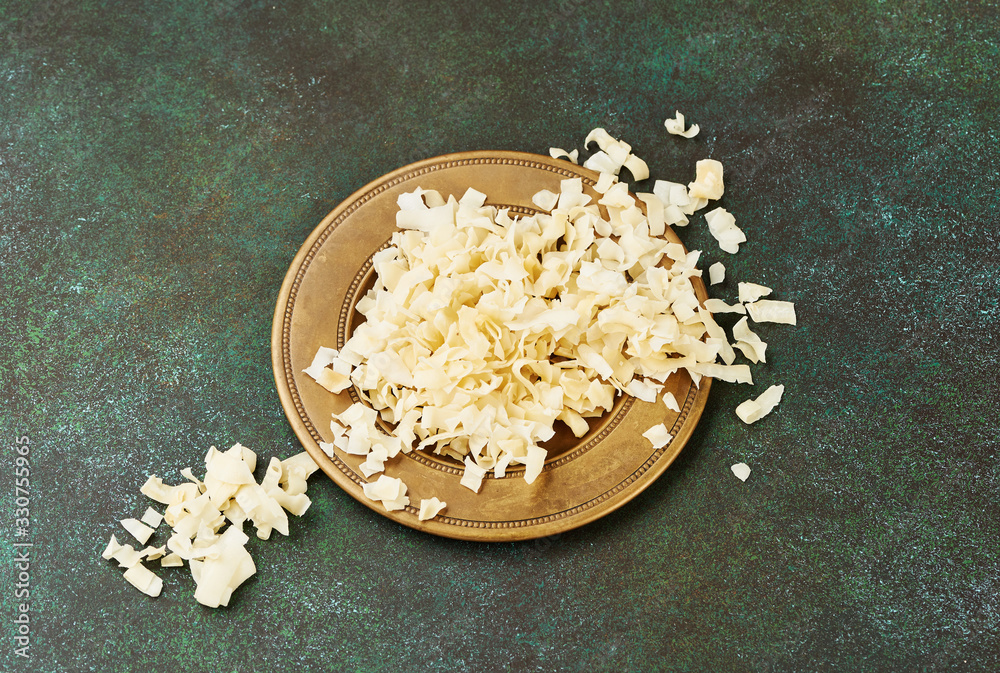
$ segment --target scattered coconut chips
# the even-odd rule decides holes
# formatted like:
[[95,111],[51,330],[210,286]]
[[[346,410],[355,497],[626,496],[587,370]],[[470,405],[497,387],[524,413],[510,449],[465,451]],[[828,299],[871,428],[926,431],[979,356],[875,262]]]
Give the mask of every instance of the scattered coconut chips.
[[273,530],[289,535],[286,511],[300,517],[311,503],[305,494],[308,478],[318,467],[307,453],[301,453],[283,461],[272,457],[260,485],[253,478],[257,457],[253,451],[238,444],[223,453],[212,446],[205,458],[206,472],[204,480],[196,479],[189,468],[181,472],[190,482],[174,486],[164,485],[161,479],[151,475],[139,491],[167,507],[163,515],[149,507],[141,520],[125,519],[120,523],[141,545],[145,543],[163,520],[172,528],[172,535],[164,546],[137,551],[130,545],[121,545],[113,534],[101,557],[116,562],[125,569],[124,578],[146,595],[159,596],[163,580],[141,563],[160,559],[160,567],[178,567],[188,562],[196,584],[195,600],[209,607],[227,606],[233,591],[257,571],[255,565],[245,546],[249,539],[242,529],[246,520],[252,522],[260,539],[268,539]]

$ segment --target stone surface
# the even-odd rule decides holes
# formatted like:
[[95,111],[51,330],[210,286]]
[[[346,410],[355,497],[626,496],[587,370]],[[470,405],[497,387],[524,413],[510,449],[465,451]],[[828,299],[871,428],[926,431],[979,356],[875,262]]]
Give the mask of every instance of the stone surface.
[[[998,325],[1000,278],[997,6],[972,2],[674,2],[438,3],[193,1],[122,4],[49,0],[0,6],[0,439],[3,449],[3,670],[509,671],[992,671],[1000,668]],[[799,327],[758,326],[770,346],[754,390],[718,383],[693,440],[662,479],[629,505],[596,523],[554,539],[487,546],[433,538],[396,525],[354,502],[319,473],[310,482],[313,505],[284,538],[250,542],[259,570],[220,611],[197,605],[186,570],[164,569],[161,598],[141,596],[99,555],[121,518],[141,515],[148,503],[137,490],[151,472],[173,481],[186,465],[199,469],[206,448],[242,442],[267,458],[301,450],[281,411],[270,371],[269,338],[274,299],[296,249],[325,213],[366,182],[411,161],[456,150],[576,148],[595,125],[629,141],[657,177],[688,182],[696,159],[713,157],[726,164],[728,208],[750,239],[735,257],[719,252],[700,217],[679,233],[688,245],[727,265],[727,280],[710,293],[732,302],[738,280],[760,282],[797,305]],[[15,543],[30,540],[30,660],[15,656]],[[30,531],[22,536],[15,525],[15,446],[21,436],[30,448]],[[779,409],[751,427],[732,413],[739,402],[778,382],[787,388]],[[667,135],[661,123],[678,108],[703,130],[694,141]],[[748,462],[754,477],[742,484],[728,472],[733,462]]]

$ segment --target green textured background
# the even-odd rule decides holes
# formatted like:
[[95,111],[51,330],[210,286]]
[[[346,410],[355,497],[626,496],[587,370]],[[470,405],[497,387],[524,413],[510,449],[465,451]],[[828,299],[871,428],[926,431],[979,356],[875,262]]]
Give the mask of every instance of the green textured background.
[[[698,2],[416,3],[196,1],[112,2],[50,0],[0,4],[0,445],[0,537],[3,541],[0,669],[43,671],[995,671],[1000,669],[1000,387],[998,382],[1000,13],[993,2]],[[198,606],[187,571],[164,572],[164,594],[154,601],[134,591],[99,554],[120,517],[140,515],[147,503],[137,490],[150,472],[172,479],[183,466],[198,466],[209,445],[248,444],[265,459],[301,450],[280,408],[270,369],[269,336],[275,296],[296,250],[323,215],[358,187],[405,163],[455,150],[576,148],[596,125],[630,142],[658,177],[687,183],[699,158],[721,159],[727,170],[726,205],[750,238],[736,257],[719,252],[699,216],[680,236],[708,262],[724,260],[731,279],[712,294],[732,301],[737,279],[765,283],[798,306],[799,326],[762,325],[769,363],[756,369],[757,389],[782,382],[786,397],[777,413],[748,428],[731,411],[751,391],[718,383],[694,438],[665,476],[633,502],[599,522],[550,540],[492,545],[455,542],[414,532],[372,513],[318,474],[311,480],[312,507],[283,538],[249,544],[260,570],[221,611]],[[14,440],[31,439],[31,660],[14,657]],[[678,108],[703,130],[693,142],[668,135],[661,122]],[[755,469],[745,484],[728,471],[739,460]]]

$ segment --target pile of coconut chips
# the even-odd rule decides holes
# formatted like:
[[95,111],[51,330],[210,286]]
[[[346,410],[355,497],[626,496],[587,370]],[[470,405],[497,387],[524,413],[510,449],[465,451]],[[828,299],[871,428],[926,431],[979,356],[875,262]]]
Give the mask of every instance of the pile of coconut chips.
[[[336,450],[366,458],[359,468],[369,480],[363,493],[393,512],[411,504],[406,483],[383,474],[387,462],[402,453],[425,449],[463,462],[462,485],[478,493],[487,472],[502,478],[510,466],[524,465],[524,479],[531,484],[543,468],[546,452],[541,444],[555,435],[554,423],[561,420],[579,438],[589,430],[587,419],[609,412],[620,393],[651,402],[662,396],[667,407],[677,410],[677,401],[662,392],[666,378],[684,368],[696,383],[704,376],[752,385],[750,366],[735,363],[737,349],[752,363],[764,362],[766,345],[743,318],[728,337],[711,312],[748,313],[752,321],[796,324],[792,303],[762,299],[771,289],[754,283],[740,283],[740,302],[731,305],[715,298],[701,304],[690,280],[703,274],[697,265],[700,254],[663,238],[667,226],[687,226],[690,216],[724,195],[723,165],[712,159],[697,161],[695,179],[689,185],[656,180],[652,193],[631,194],[617,175],[626,167],[637,181],[649,177],[647,165],[625,143],[596,128],[584,141],[599,147],[583,165],[598,172],[597,201],[584,192],[581,178],[562,180],[558,194],[543,189],[531,199],[538,210],[533,216],[512,217],[507,209],[486,205],[488,196],[471,188],[458,198],[419,188],[398,198],[397,227],[388,247],[374,256],[375,284],[356,308],[365,318],[341,349],[320,348],[306,373],[333,394],[353,386],[363,399],[331,419],[332,442],[319,444],[331,458]],[[704,216],[721,249],[734,255],[746,238],[732,214],[718,206]],[[769,412],[780,400],[783,387],[777,386],[738,407],[738,416],[749,424]],[[643,433],[655,448],[665,446],[672,438],[662,423]],[[423,521],[447,507],[441,500],[424,498],[416,512]],[[680,115],[667,123],[668,130],[691,138],[698,127],[686,131]],[[579,153],[553,148],[549,154],[576,162]],[[722,282],[726,269],[713,264],[712,283]],[[384,433],[379,420],[395,429]]]

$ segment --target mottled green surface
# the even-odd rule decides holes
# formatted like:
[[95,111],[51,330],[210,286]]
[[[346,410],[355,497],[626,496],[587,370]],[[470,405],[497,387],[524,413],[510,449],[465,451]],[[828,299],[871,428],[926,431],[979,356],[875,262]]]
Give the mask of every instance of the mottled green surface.
[[[998,13],[996,5],[961,2],[608,2],[450,4],[272,3],[234,0],[132,3],[50,0],[0,4],[0,418],[3,561],[0,669],[42,671],[652,671],[994,671],[1000,669],[1000,425],[997,341],[1000,288]],[[147,504],[137,489],[150,472],[174,478],[181,467],[198,465],[208,446],[244,442],[266,458],[301,450],[280,408],[270,372],[269,333],[276,292],[298,246],[326,212],[357,188],[403,163],[455,150],[575,148],[595,125],[627,139],[659,177],[688,182],[697,158],[719,158],[727,167],[726,205],[750,238],[736,257],[719,253],[699,216],[681,235],[709,261],[725,260],[731,279],[712,293],[732,301],[737,280],[761,281],[798,305],[799,327],[763,325],[769,364],[756,370],[757,388],[782,382],[787,392],[779,412],[748,428],[731,413],[748,389],[718,383],[692,442],[662,479],[625,508],[586,528],[536,543],[482,545],[431,538],[376,516],[318,474],[311,482],[312,507],[285,538],[250,542],[260,570],[223,610],[195,604],[186,571],[166,572],[162,598],[138,595],[99,554],[120,517],[140,515]],[[31,659],[13,656],[14,446],[19,435],[31,439]],[[703,129],[694,142],[666,135],[661,122],[678,108]],[[745,485],[728,472],[737,460],[755,469]]]

